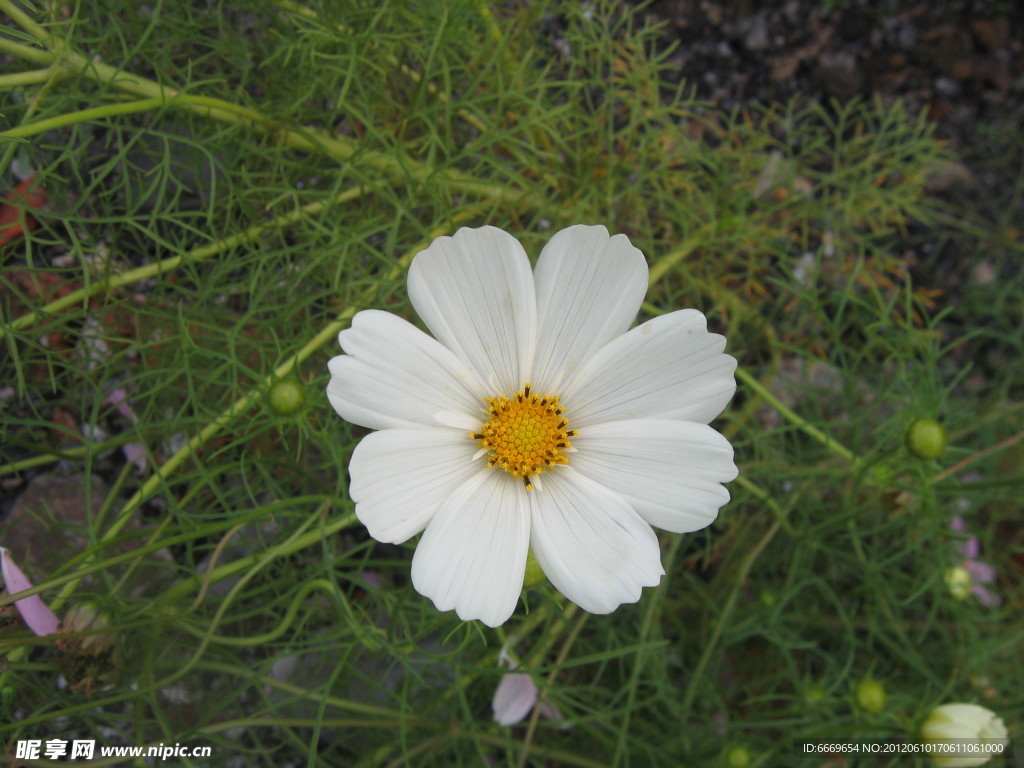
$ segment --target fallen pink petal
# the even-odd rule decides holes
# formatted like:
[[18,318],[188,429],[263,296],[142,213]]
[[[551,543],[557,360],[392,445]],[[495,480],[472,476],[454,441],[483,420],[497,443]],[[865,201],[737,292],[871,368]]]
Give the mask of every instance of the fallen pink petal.
[[125,444],[122,449],[125,459],[133,464],[141,472],[145,471],[148,461],[145,446],[141,443],[134,442]]
[[[967,588],[970,587],[969,593],[974,595],[978,601],[987,607],[998,607],[1002,602],[1002,597],[981,585],[996,581],[997,575],[995,567],[989,563],[977,559],[981,553],[981,548],[979,540],[976,536],[970,536],[966,539],[955,541],[954,546],[959,555],[964,558],[961,564],[961,570],[965,572],[962,599],[968,595]],[[967,533],[967,525],[965,519],[960,516],[954,516],[950,522],[950,527],[954,532],[962,534]]]
[[971,560],[964,562],[964,566],[971,576],[972,580],[976,583],[986,583],[995,581],[996,577],[996,573],[994,567],[988,563],[982,561]]
[[[508,664],[510,671],[504,675],[495,692],[492,702],[495,722],[503,726],[510,726],[520,722],[529,714],[537,703],[539,691],[530,674],[512,671],[518,667],[517,662],[508,655],[506,648],[502,648],[499,657],[499,662]],[[552,703],[542,700],[540,711],[542,716],[552,720],[562,720],[563,716],[559,709]]]
[[[54,634],[57,630],[59,623],[57,616],[52,612],[39,595],[33,595],[15,601],[14,604],[28,627],[38,636],[44,636]],[[6,591],[12,595],[32,588],[32,584],[12,559],[9,552],[6,548],[0,547],[0,566]]]
[[119,388],[110,393],[106,401],[115,406],[119,414],[134,421],[134,415],[128,402],[125,388]]
[[987,607],[998,607],[1002,602],[1002,598],[980,585],[976,584],[971,587],[971,592],[981,603]]
[[520,722],[529,714],[537,701],[538,690],[536,685],[528,674],[516,672],[509,672],[504,675],[496,690],[492,704],[494,712],[494,719],[499,725],[510,726]]

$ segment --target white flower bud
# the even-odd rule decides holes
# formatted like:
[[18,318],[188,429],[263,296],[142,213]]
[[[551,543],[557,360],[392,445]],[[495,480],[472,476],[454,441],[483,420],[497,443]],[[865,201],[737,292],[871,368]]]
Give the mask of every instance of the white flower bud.
[[964,600],[970,597],[972,581],[969,571],[964,566],[955,566],[947,568],[944,575],[945,581],[952,595],[958,600]]
[[932,757],[933,763],[944,768],[970,768],[983,765],[993,756],[1001,753],[1000,744],[1005,747],[1008,733],[1005,724],[995,713],[979,705],[964,703],[953,703],[935,707],[921,726],[920,735],[927,742],[940,743],[952,740],[992,740],[987,742],[988,748],[981,746],[980,751],[969,756],[952,754],[947,757],[936,755]]

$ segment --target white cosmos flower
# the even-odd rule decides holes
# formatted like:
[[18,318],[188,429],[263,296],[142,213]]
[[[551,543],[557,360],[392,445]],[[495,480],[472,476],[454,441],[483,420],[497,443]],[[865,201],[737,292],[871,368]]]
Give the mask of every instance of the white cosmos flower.
[[983,765],[993,757],[1005,754],[1008,737],[1008,731],[1002,719],[986,708],[971,703],[951,703],[939,706],[932,710],[920,730],[922,738],[934,746],[948,745],[948,751],[938,748],[933,749],[930,756],[934,764],[946,768],[970,768]]
[[400,543],[423,531],[412,562],[412,584],[441,610],[455,610],[463,620],[479,619],[492,628],[508,620],[518,602],[529,548],[554,586],[573,602],[592,613],[608,613],[622,603],[639,601],[642,586],[657,586],[663,573],[658,540],[650,525],[674,532],[691,532],[709,525],[730,496],[722,484],[738,476],[729,442],[706,424],[724,409],[734,392],[735,359],[724,354],[725,338],[707,332],[704,315],[692,309],[671,312],[629,330],[645,296],[649,274],[643,255],[622,234],[610,238],[604,226],[575,226],[557,233],[544,248],[533,271],[520,242],[498,228],[461,229],[451,237],[440,237],[413,259],[407,279],[411,303],[434,338],[394,314],[373,310],[360,311],[338,338],[345,353],[329,361],[328,400],[350,422],[376,430],[359,442],[350,461],[351,492],[359,519],[379,542]]

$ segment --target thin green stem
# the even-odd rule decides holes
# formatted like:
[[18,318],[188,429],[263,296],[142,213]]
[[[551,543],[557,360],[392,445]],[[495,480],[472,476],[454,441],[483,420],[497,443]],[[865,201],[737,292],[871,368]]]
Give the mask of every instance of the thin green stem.
[[142,100],[108,105],[68,113],[14,128],[0,134],[0,139],[24,138],[69,125],[101,119],[107,117],[155,110],[163,106],[165,102],[159,99],[146,99]]
[[[543,708],[542,691],[533,707],[527,728],[527,732],[523,739],[517,768],[525,768],[528,760],[538,722]],[[566,659],[571,648],[590,615],[584,612],[576,621],[571,631],[565,640],[555,660],[556,665],[562,664]],[[551,690],[560,670],[556,667],[549,674],[545,682],[544,691]]]
[[257,111],[216,98],[190,95],[77,53],[69,47],[59,46],[9,0],[0,0],[0,9],[17,19],[30,34],[44,36],[39,39],[50,50],[45,53],[7,41],[6,51],[16,55],[21,54],[36,63],[49,63],[124,93],[158,101],[160,105],[183,109],[224,122],[248,125],[262,132],[272,134],[282,146],[306,152],[326,155],[340,164],[358,158],[360,164],[378,171],[395,180],[448,185],[455,191],[477,195],[517,205],[524,204],[533,208],[543,207],[545,200],[521,189],[483,181],[457,172],[438,169],[404,156],[395,157],[370,150],[344,138],[314,129],[290,127]]
[[[55,76],[51,69],[42,69],[19,73],[4,75],[0,75],[0,90],[4,90],[45,83]],[[7,134],[0,134],[0,138],[11,135],[9,131]]]
[[701,227],[686,239],[684,243],[661,258],[649,269],[649,286],[654,286],[672,268],[687,256],[701,246],[705,241],[710,233],[714,231],[714,226],[710,223]]
[[258,635],[248,635],[240,637],[223,635],[211,635],[194,629],[185,622],[180,625],[186,631],[197,637],[207,637],[209,642],[224,645],[243,647],[261,645],[272,642],[282,635],[291,625],[300,609],[304,608],[303,602],[310,592],[319,589],[330,595],[336,592],[335,585],[325,579],[315,579],[304,584],[295,595],[290,596],[287,610],[279,623],[271,631]]
[[720,613],[715,620],[715,626],[711,636],[704,648],[698,661],[692,672],[683,698],[681,724],[685,726],[688,721],[693,702],[697,694],[698,684],[703,676],[736,604],[747,577],[755,562],[781,528],[781,524],[777,519],[747,556],[736,574],[733,586]]
[[71,306],[83,305],[93,296],[150,278],[164,275],[183,265],[200,261],[257,240],[268,231],[283,228],[320,213],[331,206],[345,204],[369,192],[367,187],[361,186],[345,190],[328,201],[317,201],[263,223],[255,225],[241,232],[179,255],[91,282],[85,287],[72,292],[43,306],[39,309],[18,317],[5,326],[0,326],[0,341],[10,332],[24,329],[31,326],[44,316],[55,314]]
[[[423,80],[422,75],[391,54],[385,53],[382,59],[391,67],[399,71],[415,83],[420,84]],[[316,19],[316,11],[290,0],[275,0],[275,5],[289,12],[307,19]],[[464,109],[459,108],[454,111],[459,117],[482,133],[487,132],[487,125],[476,116]],[[431,83],[424,83],[427,91],[431,96],[444,103],[449,103],[450,97]],[[334,28],[339,32],[344,33],[348,32],[348,28],[340,24]]]
[[[124,505],[116,518],[102,536],[101,543],[114,538],[132,518],[137,508],[167,482],[169,477],[215,435],[262,399],[265,391],[274,381],[287,376],[299,365],[330,339],[336,337],[356,310],[351,307],[340,314],[338,319],[326,327],[293,356],[276,368],[273,373],[265,378],[262,386],[254,388],[223,411],[194,436],[151,475]],[[54,610],[58,609],[78,585],[78,580],[67,583],[53,602]]]
[[[22,44],[0,37],[0,52],[7,53],[19,59],[31,62],[37,64],[43,64],[53,66],[55,62],[53,54],[49,51]],[[7,4],[0,0],[0,9],[4,9]]]
[[[283,501],[270,505],[264,505],[226,520],[209,522],[200,530],[191,530],[171,535],[158,541],[152,541],[130,551],[107,557],[100,561],[94,556],[84,552],[65,567],[74,570],[59,576],[53,576],[46,581],[14,595],[0,594],[0,608],[22,598],[41,593],[87,576],[156,552],[163,548],[194,541],[198,538],[213,535],[227,529],[266,518],[271,512],[284,506]],[[307,496],[289,499],[287,503],[291,506],[324,501],[324,496]],[[174,585],[186,591],[191,587],[183,587],[188,580]],[[351,525],[352,516],[348,516],[344,521]],[[101,550],[106,547],[97,544],[94,549]],[[194,577],[201,581],[205,576]]]
[[[360,307],[354,304],[342,311],[335,320],[320,331],[303,347],[278,366],[266,377],[261,385],[253,388],[222,412],[187,441],[185,445],[169,458],[148,478],[124,505],[118,515],[101,538],[101,544],[114,538],[133,516],[137,508],[161,488],[175,471],[195,455],[204,445],[224,428],[261,401],[267,388],[277,380],[287,377],[303,362],[324,345],[334,339]],[[54,610],[62,606],[78,586],[80,579],[75,579],[66,583],[53,603]],[[388,279],[397,277],[421,248],[417,247],[407,253],[390,272]],[[463,211],[462,216],[472,216],[475,210],[471,207]],[[431,240],[442,232],[432,233]]]
[[[65,449],[64,451],[40,454],[16,461],[0,465],[0,476],[22,472],[36,467],[61,461],[78,461],[90,455],[102,454],[108,451],[139,439],[139,434],[127,432],[103,441]],[[0,328],[0,339],[4,329]]]
[[52,49],[51,36],[44,27],[38,24],[18,6],[9,0],[0,0],[0,10],[3,10],[10,19],[23,28],[27,34],[34,37],[47,47]]
[[929,482],[933,484],[938,483],[955,474],[971,464],[981,459],[1006,449],[1021,441],[1024,437],[1024,432],[1018,432],[1018,433],[995,444],[973,454],[967,457],[932,477]]
[[[399,720],[405,718],[410,724],[435,725],[436,721],[395,710],[342,698],[337,696],[327,695],[269,676],[258,676],[256,682],[295,696],[318,703],[323,702],[326,706],[344,711],[353,712],[361,715]],[[206,670],[243,678],[251,676],[253,671],[249,668],[212,660],[199,663],[199,668]]]
[[772,512],[776,521],[781,525],[788,535],[795,538],[797,533],[789,522],[788,518],[784,511],[772,496],[772,495],[750,480],[745,475],[740,474],[734,482],[757,498],[762,503],[766,505]]
[[741,367],[736,370],[736,377],[779,412],[783,416],[809,436],[823,445],[829,451],[855,466],[859,463],[854,453],[787,407],[754,377]]

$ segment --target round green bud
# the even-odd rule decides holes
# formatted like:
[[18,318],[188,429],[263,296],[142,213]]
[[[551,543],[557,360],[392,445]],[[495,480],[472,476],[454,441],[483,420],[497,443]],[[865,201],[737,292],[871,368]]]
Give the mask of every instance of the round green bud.
[[274,382],[268,391],[267,400],[269,406],[276,414],[285,416],[297,413],[305,403],[305,388],[301,381],[294,378],[285,378]]
[[887,700],[887,694],[882,684],[877,681],[866,678],[858,684],[855,695],[857,703],[861,708],[867,712],[875,714],[880,712],[885,708]]
[[539,585],[545,581],[546,576],[538,562],[531,548],[529,549],[524,578],[524,589],[531,589]]
[[805,701],[807,705],[812,706],[827,696],[827,691],[820,685],[816,683],[809,683],[805,685],[803,692]]
[[726,761],[729,768],[746,768],[750,765],[751,759],[749,751],[745,747],[739,746],[734,746],[729,749],[726,756]]
[[884,460],[877,462],[870,467],[867,478],[869,483],[874,486],[880,488],[885,488],[891,485],[897,474],[896,470],[892,462]]
[[911,454],[919,459],[932,460],[940,458],[943,454],[948,443],[948,438],[945,428],[937,421],[933,419],[918,419],[910,424],[905,436],[906,445]]

